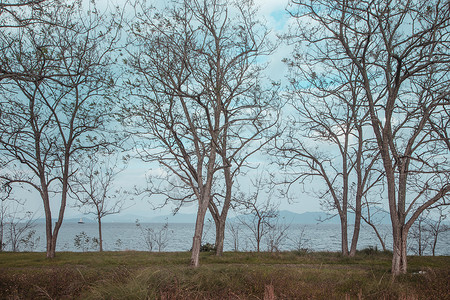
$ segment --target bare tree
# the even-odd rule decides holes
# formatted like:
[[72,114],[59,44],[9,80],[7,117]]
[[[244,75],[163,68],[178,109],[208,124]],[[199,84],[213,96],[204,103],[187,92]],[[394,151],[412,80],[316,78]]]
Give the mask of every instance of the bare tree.
[[239,250],[239,235],[241,227],[241,226],[240,222],[239,222],[233,221],[235,222],[228,222],[227,225],[228,230],[232,237],[233,244],[232,245],[233,247],[233,251],[238,252]]
[[157,229],[150,227],[146,227],[142,226],[139,220],[135,220],[136,226],[140,231],[148,250],[151,252],[156,245],[158,252],[162,251],[167,247],[170,237],[168,235],[174,231],[169,230],[169,225],[167,221],[162,227]]
[[33,230],[35,221],[35,213],[28,211],[23,211],[23,203],[15,202],[15,204],[10,206],[9,209],[5,210],[4,220],[6,224],[6,241],[5,245],[10,244],[11,251],[16,252],[20,251],[20,246],[24,244],[30,243],[33,238],[34,240],[35,230]]
[[[364,90],[353,83],[357,77],[357,70],[347,63],[339,61],[320,62],[320,56],[315,52],[301,55],[302,48],[296,47],[294,58],[285,60],[291,69],[290,81],[292,90],[288,95],[290,105],[293,109],[286,119],[286,127],[282,136],[276,139],[272,153],[284,170],[289,191],[294,183],[304,184],[311,182],[320,182],[321,189],[310,185],[308,189],[322,201],[322,206],[329,210],[336,211],[340,219],[341,229],[341,250],[343,255],[355,256],[360,229],[363,198],[378,180],[374,168],[377,162],[378,152],[376,145],[367,132],[368,114],[361,108],[364,102]],[[348,243],[348,212],[351,208],[355,213],[355,218],[350,249]],[[325,68],[327,72],[319,73],[318,68]],[[294,42],[288,38],[289,43]],[[323,50],[318,48],[319,53]]]
[[383,236],[379,230],[379,226],[384,216],[379,216],[384,214],[386,210],[380,209],[382,208],[376,206],[374,205],[376,205],[381,204],[379,202],[375,202],[375,204],[372,202],[371,201],[370,205],[366,199],[364,207],[364,211],[366,211],[366,213],[362,212],[361,217],[365,223],[371,227],[374,231],[382,247],[383,251],[387,251],[385,240],[386,238],[387,237]]
[[[125,109],[131,126],[141,130],[135,134],[150,144],[141,145],[140,156],[144,161],[157,162],[164,168],[164,184],[151,185],[151,193],[164,195],[167,201],[195,201],[198,205],[196,225],[193,241],[191,264],[197,266],[206,211],[210,208],[220,224],[218,231],[219,239],[218,244],[223,243],[224,222],[230,205],[232,181],[220,186],[226,186],[220,214],[217,201],[212,204],[212,199],[219,199],[213,190],[213,184],[226,174],[238,173],[237,169],[243,166],[246,158],[259,148],[265,130],[273,120],[265,105],[268,99],[263,98],[258,78],[260,70],[257,58],[263,54],[266,31],[255,19],[250,1],[214,1],[210,3],[192,0],[177,3],[166,13],[155,13],[141,2],[136,4],[136,21],[131,27],[131,45],[129,65],[136,76],[127,83],[132,92],[140,101],[132,99]],[[229,145],[230,141],[236,141],[234,145]]]
[[433,209],[438,211],[438,215],[432,214],[432,211],[428,211],[420,216],[415,223],[411,228],[411,238],[414,243],[410,243],[409,250],[414,251],[417,255],[421,256],[430,251],[432,255],[435,256],[437,242],[440,234],[450,230],[449,226],[443,223],[447,216],[441,206],[437,209]]
[[128,197],[128,193],[120,188],[115,186],[117,177],[126,167],[128,158],[124,157],[120,159],[112,154],[99,151],[89,155],[79,163],[80,167],[74,177],[71,189],[79,203],[79,207],[89,213],[94,214],[98,222],[99,244],[99,251],[103,252],[102,225],[102,218],[108,215],[120,213]]
[[439,213],[437,221],[431,220],[428,223],[429,227],[429,231],[432,237],[432,243],[431,247],[432,251],[432,255],[435,256],[436,249],[438,238],[440,234],[445,232],[450,231],[450,226],[447,224],[443,223],[447,216],[448,215],[444,213],[444,209],[440,208],[438,208]]
[[243,215],[237,217],[239,221],[242,225],[250,230],[251,234],[250,240],[257,252],[260,252],[261,248],[261,243],[263,240],[269,233],[274,225],[274,221],[278,219],[279,212],[278,211],[278,205],[271,200],[271,193],[266,193],[263,187],[265,184],[263,176],[259,176],[254,180],[252,180],[251,185],[254,190],[247,196],[243,193],[241,194],[239,202],[245,209]]
[[446,198],[450,192],[448,150],[447,143],[442,137],[442,130],[433,130],[430,121],[436,113],[443,118],[442,126],[448,123],[448,116],[444,109],[448,106],[450,61],[449,44],[450,8],[447,2],[435,1],[325,1],[292,1],[291,14],[298,19],[305,30],[298,35],[307,45],[323,51],[316,51],[316,58],[325,61],[345,62],[357,71],[357,77],[349,84],[364,89],[364,106],[370,118],[370,125],[378,147],[382,164],[381,170],[385,177],[386,191],[391,220],[393,236],[393,249],[392,274],[396,275],[407,272],[407,240],[408,232],[415,220],[428,208],[438,203],[447,204]]
[[[410,237],[411,242],[408,248],[413,251],[414,251],[416,255],[423,256],[427,249],[430,244],[431,235],[426,234],[427,229],[426,228],[425,218],[427,218],[422,214],[416,221],[414,225],[411,227],[409,235]],[[414,241],[418,242],[415,246]]]
[[289,229],[291,228],[291,224],[285,222],[287,220],[281,219],[278,214],[277,217],[270,224],[266,239],[267,249],[268,252],[280,252],[282,248],[285,244],[288,239]]
[[[36,190],[43,201],[46,223],[47,257],[51,258],[55,256],[56,243],[59,230],[62,224],[72,175],[76,171],[75,158],[88,150],[96,149],[107,144],[106,133],[106,121],[111,114],[112,107],[108,107],[107,96],[112,94],[114,83],[110,67],[114,60],[110,55],[118,38],[118,27],[115,20],[106,18],[93,7],[88,7],[87,13],[81,3],[58,2],[48,10],[39,12],[52,22],[34,23],[29,26],[19,26],[0,33],[2,74],[8,75],[1,81],[4,100],[2,104],[1,126],[3,130],[0,141],[2,154],[8,161],[8,172],[0,177],[10,184],[27,185]],[[51,202],[57,202],[59,197],[57,221],[53,227]],[[9,76],[12,74],[21,74],[21,76]]]
[[[221,256],[223,252],[226,222],[228,212],[233,202],[235,190],[235,182],[242,178],[250,167],[249,160],[251,156],[257,153],[278,135],[278,127],[280,103],[278,98],[278,84],[273,84],[270,89],[265,90],[257,83],[259,69],[252,71],[250,61],[244,68],[241,62],[235,61],[235,70],[243,80],[239,84],[241,89],[251,92],[238,95],[232,95],[225,101],[222,112],[224,120],[224,125],[221,132],[217,146],[223,168],[223,174],[217,176],[220,180],[216,180],[209,207],[210,212],[216,225],[216,255]],[[261,45],[257,46],[260,52],[250,52],[246,54],[246,60],[254,59],[262,54]],[[224,73],[233,66],[224,66]],[[256,12],[249,12],[250,16]],[[231,62],[236,59],[232,57]],[[239,99],[233,99],[234,96]]]

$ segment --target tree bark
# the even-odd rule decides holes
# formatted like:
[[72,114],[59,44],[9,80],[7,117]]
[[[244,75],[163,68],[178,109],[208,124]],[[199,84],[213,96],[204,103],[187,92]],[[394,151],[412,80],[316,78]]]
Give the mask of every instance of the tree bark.
[[393,253],[391,273],[395,276],[407,273],[407,255],[406,251],[407,247],[407,231],[399,228],[398,230],[395,230],[394,235]]
[[102,252],[103,252],[102,237],[102,227],[101,218],[98,214],[97,219],[98,217],[98,223],[99,239],[99,251]]
[[348,247],[348,243],[347,224],[347,215],[342,214],[340,217],[341,221],[341,249],[342,255],[347,256],[349,255]]
[[357,204],[357,208],[355,212],[355,220],[353,233],[351,246],[349,254],[350,257],[354,257],[356,253],[357,245],[359,238],[360,229],[361,225],[361,203],[359,203],[359,213],[358,210],[358,202]]
[[222,256],[223,254],[224,242],[225,232],[225,228],[226,222],[220,218],[218,223],[217,221],[216,224],[216,238],[215,242],[216,250],[216,255],[218,256]]
[[[203,203],[200,202],[198,208],[195,228],[192,247],[191,260],[190,265],[193,267],[198,267],[199,265],[199,257],[201,245],[203,230],[204,225],[204,221],[207,209],[208,206]],[[208,200],[203,200],[203,202],[208,202]]]

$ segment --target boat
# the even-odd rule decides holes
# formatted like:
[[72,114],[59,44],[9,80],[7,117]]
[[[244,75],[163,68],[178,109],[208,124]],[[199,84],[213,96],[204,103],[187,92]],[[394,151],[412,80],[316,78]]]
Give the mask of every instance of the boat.
[[80,221],[79,219],[78,224],[84,224],[84,222],[82,218],[80,218]]

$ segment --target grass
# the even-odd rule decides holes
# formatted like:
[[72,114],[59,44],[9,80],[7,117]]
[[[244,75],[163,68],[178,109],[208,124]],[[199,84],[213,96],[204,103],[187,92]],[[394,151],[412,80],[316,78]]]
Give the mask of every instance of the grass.
[[359,252],[355,258],[344,257],[337,253],[313,253],[293,252],[271,253],[226,253],[221,257],[217,257],[210,253],[201,253],[201,267],[195,269],[188,266],[190,253],[185,252],[171,253],[126,252],[82,253],[74,253],[68,252],[58,253],[56,259],[48,260],[43,253],[0,253],[0,299],[450,299],[450,257],[409,257],[408,261],[410,273],[391,280],[390,269],[391,257],[389,253],[371,253]]

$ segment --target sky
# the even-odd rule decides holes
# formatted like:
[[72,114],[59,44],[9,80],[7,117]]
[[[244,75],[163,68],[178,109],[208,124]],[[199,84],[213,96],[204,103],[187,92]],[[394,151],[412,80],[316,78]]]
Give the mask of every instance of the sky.
[[[275,41],[278,35],[286,32],[290,20],[286,10],[288,0],[255,0],[256,5],[260,7],[260,16],[266,20],[268,28],[271,30],[271,39]],[[159,167],[156,165],[150,165],[138,160],[132,160],[127,169],[120,174],[116,182],[117,186],[127,189],[132,190],[134,186],[145,186],[145,177],[159,172]],[[133,201],[128,202],[121,214],[125,214],[143,216],[151,216],[166,215],[171,213],[176,205],[168,205],[161,209],[153,210],[162,202],[149,202],[149,197],[143,196],[135,196]],[[294,186],[293,190],[296,195],[296,199],[294,203],[288,203],[288,201],[283,199],[279,199],[280,204],[279,210],[288,210],[299,213],[310,211],[320,211],[320,206],[319,202],[303,191],[302,186]],[[287,73],[287,69],[281,59],[290,56],[291,48],[286,45],[281,44],[271,56],[267,71],[269,79],[278,82],[282,82]],[[36,217],[44,217],[42,201],[36,192],[22,190],[16,192],[17,198],[22,201],[26,201],[26,209],[38,212]],[[79,216],[82,214],[78,209],[74,207],[72,200],[66,208],[65,219]],[[196,204],[191,204],[181,208],[180,213],[196,213]],[[54,201],[58,204],[53,207],[52,213],[56,218],[59,201]],[[159,0],[152,3],[158,7],[160,4],[168,2]],[[101,5],[105,5],[104,1]]]

